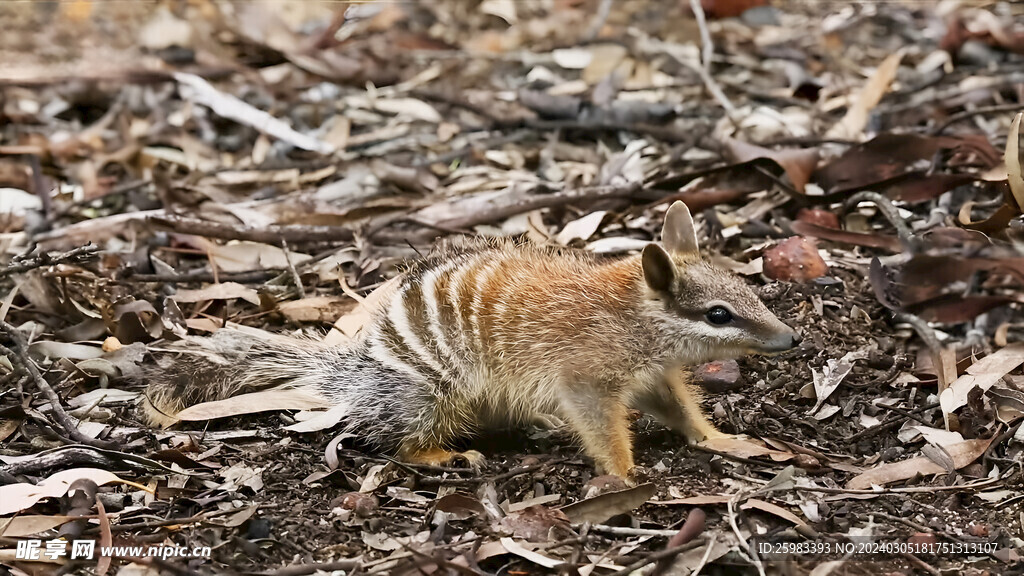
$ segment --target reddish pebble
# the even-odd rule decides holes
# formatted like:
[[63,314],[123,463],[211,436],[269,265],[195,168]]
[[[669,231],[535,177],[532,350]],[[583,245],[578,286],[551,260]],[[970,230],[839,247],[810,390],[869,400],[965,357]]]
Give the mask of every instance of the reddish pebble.
[[612,475],[601,475],[593,478],[583,486],[584,499],[593,497],[603,493],[623,490],[628,487],[624,479],[618,476]]
[[835,213],[825,210],[820,209],[802,208],[797,215],[797,220],[803,222],[816,225],[822,227],[834,229],[839,229],[840,225],[838,217]]
[[938,543],[938,539],[936,535],[932,533],[920,532],[915,533],[908,539],[908,543],[924,547],[925,546],[933,546]]
[[721,393],[736,389],[743,385],[740,371],[736,360],[727,360],[710,362],[697,367],[694,371],[695,381],[702,385],[707,391],[714,393]]
[[340,507],[344,509],[351,510],[358,516],[363,517],[369,516],[375,512],[378,507],[378,501],[376,497],[370,494],[355,492],[351,492],[342,496]]
[[818,253],[815,243],[811,239],[795,236],[787,239],[764,252],[764,275],[777,280],[803,282],[824,276],[828,272],[828,267]]
[[988,537],[990,533],[988,526],[985,524],[973,524],[968,527],[967,532],[972,536],[983,538]]
[[820,461],[815,457],[809,454],[797,453],[794,459],[796,465],[803,470],[817,470],[821,468]]
[[701,6],[707,17],[712,18],[726,18],[737,17],[747,10],[759,6],[768,5],[768,0],[701,0]]

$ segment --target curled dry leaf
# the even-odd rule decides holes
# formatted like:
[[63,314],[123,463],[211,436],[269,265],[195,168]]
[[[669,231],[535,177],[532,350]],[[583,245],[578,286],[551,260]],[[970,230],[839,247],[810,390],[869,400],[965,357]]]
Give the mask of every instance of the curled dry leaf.
[[746,458],[761,456],[768,456],[775,461],[785,461],[793,458],[794,454],[790,452],[770,449],[760,442],[745,438],[733,436],[709,439],[699,443],[700,446],[739,457]]
[[[847,489],[867,489],[874,485],[882,486],[911,478],[919,474],[923,475],[940,474],[946,473],[946,469],[925,457],[917,457],[897,462],[887,463],[867,471],[851,479],[847,484]],[[946,447],[946,451],[951,458],[955,469],[959,469],[973,462],[984,453],[993,439],[974,439]]]
[[298,323],[316,322],[321,323],[333,323],[339,318],[354,310],[357,304],[350,298],[340,296],[325,295],[321,296],[313,296],[294,301],[282,302],[277,305],[277,310],[291,322]]
[[560,565],[563,561],[545,556],[541,554],[526,548],[522,545],[514,541],[512,538],[505,537],[500,539],[502,546],[510,553],[523,558],[546,568],[550,569]]
[[317,408],[330,408],[330,404],[325,398],[313,395],[307,392],[293,389],[273,389],[245,394],[222,400],[202,403],[191,406],[174,415],[177,420],[188,421],[202,421],[253,413],[277,410],[307,410]]
[[510,514],[501,519],[498,526],[506,533],[511,532],[514,537],[521,538],[531,541],[545,541],[553,537],[556,538],[571,533],[571,520],[560,510],[539,506],[535,506],[522,511]]
[[218,115],[252,127],[268,135],[305,150],[326,154],[331,154],[335,151],[332,145],[296,131],[284,122],[232,95],[221,92],[204,79],[193,74],[176,71],[173,75],[181,87],[185,88],[183,96],[209,108]]
[[574,523],[588,522],[592,523],[602,523],[614,516],[626,513],[647,502],[657,491],[655,484],[644,484],[629,489],[612,492],[607,492],[594,497],[576,502],[559,509]]
[[791,229],[798,234],[845,244],[885,249],[894,252],[898,252],[903,248],[899,238],[890,235],[861,233],[852,231],[822,226],[816,223],[804,221],[796,221],[791,224]]
[[386,301],[388,295],[400,286],[403,276],[398,275],[379,286],[367,296],[350,312],[339,318],[334,324],[333,329],[324,337],[323,344],[336,345],[351,341],[368,322],[375,307],[379,306],[382,301]]
[[740,141],[729,137],[725,143],[727,153],[734,162],[745,162],[761,158],[767,158],[776,162],[782,167],[795,189],[800,192],[805,192],[805,187],[817,166],[820,154],[818,148],[800,149],[788,149],[774,150]]
[[965,374],[954,381],[949,387],[942,391],[939,398],[942,411],[947,416],[960,407],[966,405],[969,393],[976,388],[985,392],[1009,372],[1024,362],[1024,343],[1014,343],[996,351],[968,367]]
[[569,222],[555,238],[556,242],[564,246],[569,244],[576,240],[587,241],[600,227],[606,213],[605,211],[597,211],[576,220]]
[[37,484],[19,483],[0,486],[0,515],[11,514],[29,508],[44,498],[57,498],[65,495],[73,483],[78,480],[87,479],[99,486],[112,483],[122,483],[131,485],[143,490],[149,490],[139,485],[122,479],[109,471],[92,468],[77,468],[56,473]]
[[296,423],[285,427],[286,430],[299,433],[311,432],[333,428],[350,412],[348,404],[344,403],[337,403],[322,412],[305,412],[295,415],[300,421]]
[[827,132],[826,136],[830,138],[843,138],[854,139],[859,137],[867,125],[870,113],[877,105],[888,90],[896,76],[905,51],[901,50],[885,58],[865,84],[844,117]]
[[798,516],[779,506],[759,499],[749,499],[739,507],[742,510],[747,510],[754,509],[769,513],[789,521],[798,526],[807,524],[807,522]]
[[10,538],[25,537],[39,534],[51,530],[60,526],[67,522],[78,519],[75,517],[63,516],[59,515],[55,516],[39,515],[23,515],[12,518],[0,519],[0,536]]
[[170,298],[179,303],[192,303],[213,300],[220,300],[241,299],[255,305],[259,305],[259,296],[256,290],[247,287],[234,282],[224,282],[210,285],[204,288],[195,290],[185,289],[180,289]]
[[1011,125],[1003,158],[1007,168],[1007,181],[1019,212],[1024,210],[1024,175],[1022,175],[1021,161],[1019,145],[1019,136],[1021,123],[1024,118],[1024,111],[1016,115]]
[[28,347],[32,354],[46,358],[51,358],[55,359],[62,358],[72,360],[79,360],[94,359],[103,356],[104,352],[100,347],[62,342],[48,341],[35,341]]

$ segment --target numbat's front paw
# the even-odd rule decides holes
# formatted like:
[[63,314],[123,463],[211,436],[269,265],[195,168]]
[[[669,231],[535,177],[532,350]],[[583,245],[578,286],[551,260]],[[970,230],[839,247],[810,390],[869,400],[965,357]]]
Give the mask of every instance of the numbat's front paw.
[[469,467],[478,469],[486,464],[486,459],[483,454],[478,451],[472,450],[468,450],[460,453],[454,453],[450,461],[451,464],[466,463]]
[[533,425],[539,428],[549,430],[557,430],[565,427],[565,422],[553,414],[538,413],[533,416],[532,421]]
[[468,450],[464,452],[457,452],[440,449],[425,449],[404,454],[403,459],[412,463],[436,466],[458,466],[464,464],[474,468],[480,468],[486,463],[486,459],[480,452],[473,450]]
[[624,478],[628,487],[633,487],[650,481],[651,477],[651,471],[645,467],[639,466],[633,466],[627,473],[626,477]]

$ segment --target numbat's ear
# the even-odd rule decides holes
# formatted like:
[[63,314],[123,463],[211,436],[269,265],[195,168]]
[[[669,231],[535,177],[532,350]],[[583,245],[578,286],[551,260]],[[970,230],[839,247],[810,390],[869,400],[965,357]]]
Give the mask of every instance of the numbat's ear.
[[669,254],[657,244],[652,243],[645,246],[642,255],[642,267],[644,278],[649,287],[658,292],[668,292],[675,277],[675,266]]
[[697,239],[692,218],[688,208],[682,201],[675,201],[667,212],[664,224],[662,236],[664,246],[669,252],[683,254],[689,253],[698,254],[698,248]]

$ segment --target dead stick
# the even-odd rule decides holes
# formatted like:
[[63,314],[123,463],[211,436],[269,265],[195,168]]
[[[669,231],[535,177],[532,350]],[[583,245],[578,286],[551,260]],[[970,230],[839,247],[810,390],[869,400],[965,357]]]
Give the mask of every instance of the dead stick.
[[293,243],[346,241],[354,239],[353,231],[347,227],[333,226],[277,225],[264,227],[259,229],[241,225],[232,225],[189,218],[152,216],[148,220],[155,225],[169,229],[175,232],[228,240],[243,240],[278,245],[282,240]]
[[714,52],[714,46],[709,32],[701,2],[697,0],[690,0],[690,4],[699,28],[702,40],[702,66],[698,71],[707,89],[723,108],[730,119],[735,123],[733,116],[736,110],[711,75],[710,67]]
[[653,553],[642,559],[637,561],[614,573],[608,576],[626,576],[643,567],[666,558],[672,558],[683,552],[700,547],[706,543],[705,539],[701,538],[676,547],[669,548]]
[[0,320],[0,329],[8,335],[13,343],[15,351],[0,345],[0,351],[8,357],[12,364],[21,363],[40,389],[50,402],[55,416],[60,424],[75,441],[91,446],[108,449],[119,447],[118,443],[105,441],[92,438],[80,432],[62,407],[61,399],[39,372],[34,363],[28,356],[28,345],[26,340],[17,328]]
[[[625,186],[601,186],[577,190],[561,194],[537,195],[512,204],[473,214],[436,223],[432,227],[446,229],[470,229],[477,225],[503,220],[516,215],[543,208],[557,207],[582,201],[589,201],[612,198],[630,198],[643,188],[638,181]],[[393,216],[379,222],[368,231],[367,235],[370,239],[413,241],[422,240],[423,233],[412,235],[407,233],[395,234],[385,234],[382,229],[386,226],[403,220],[407,221],[411,218],[407,216],[397,218]],[[430,239],[437,234],[430,232]]]
[[6,268],[0,271],[0,279],[12,274],[22,273],[34,269],[50,265],[68,262],[80,263],[92,259],[99,250],[97,246],[89,244],[70,250],[70,251],[52,256],[45,252],[35,257],[12,263]]
[[330,572],[337,570],[343,570],[347,571],[352,570],[360,566],[360,561],[356,560],[343,560],[333,562],[292,565],[273,571],[258,572],[252,573],[261,576],[303,576],[314,573],[319,571]]

